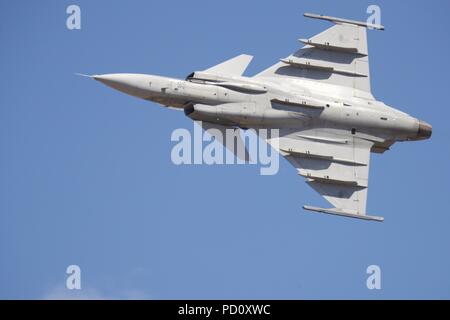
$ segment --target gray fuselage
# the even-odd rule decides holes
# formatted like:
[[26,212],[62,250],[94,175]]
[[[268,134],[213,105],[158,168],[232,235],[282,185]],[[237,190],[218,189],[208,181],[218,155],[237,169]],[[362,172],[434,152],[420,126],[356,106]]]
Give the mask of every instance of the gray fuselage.
[[431,126],[407,114],[390,107],[381,102],[353,97],[349,99],[338,98],[318,92],[314,92],[298,81],[284,81],[282,87],[271,79],[210,75],[202,73],[194,73],[185,80],[152,75],[138,74],[110,74],[93,76],[93,78],[121,92],[170,107],[184,109],[187,115],[193,113],[190,118],[216,123],[244,128],[325,128],[329,130],[345,130],[354,135],[375,142],[374,150],[386,148],[395,141],[428,139],[431,134]]

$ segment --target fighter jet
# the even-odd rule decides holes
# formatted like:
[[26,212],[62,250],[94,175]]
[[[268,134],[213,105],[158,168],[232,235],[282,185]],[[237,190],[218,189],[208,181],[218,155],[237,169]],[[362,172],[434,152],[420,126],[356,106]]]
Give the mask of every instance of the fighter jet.
[[385,153],[396,141],[415,141],[431,138],[432,126],[405,113],[376,100],[371,92],[367,38],[367,29],[384,30],[384,26],[334,17],[305,13],[305,17],[329,21],[334,25],[313,37],[298,40],[304,45],[300,49],[263,71],[251,77],[242,76],[253,57],[243,54],[205,70],[193,72],[183,80],[146,74],[107,74],[89,76],[121,92],[172,108],[183,110],[186,116],[202,124],[203,129],[214,128],[223,131],[228,128],[257,129],[279,129],[278,137],[266,140],[297,169],[298,175],[304,177],[307,183],[331,204],[333,208],[322,208],[306,205],[302,207],[310,211],[375,221],[384,221],[383,217],[367,215],[366,210],[368,187],[370,153]]

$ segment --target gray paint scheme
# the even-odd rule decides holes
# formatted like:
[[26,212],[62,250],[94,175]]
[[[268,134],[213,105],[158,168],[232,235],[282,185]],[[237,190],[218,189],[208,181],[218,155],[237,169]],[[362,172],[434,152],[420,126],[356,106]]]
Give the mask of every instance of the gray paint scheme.
[[305,210],[368,220],[383,221],[382,217],[366,215],[370,152],[384,153],[396,141],[413,141],[431,138],[432,126],[377,100],[372,95],[370,86],[369,55],[367,43],[367,27],[383,30],[384,26],[370,25],[362,22],[305,13],[306,17],[330,21],[336,25],[308,39],[299,39],[305,46],[253,77],[242,76],[253,57],[243,54],[206,70],[193,73],[183,80],[144,74],[115,74],[95,75],[90,77],[127,94],[158,103],[174,109],[184,110],[186,115],[195,121],[202,121],[204,129],[216,128],[222,131],[228,128],[276,128],[281,131],[276,144],[273,138],[266,139],[297,169],[299,175],[305,178],[307,183],[334,206],[328,209],[304,206]]

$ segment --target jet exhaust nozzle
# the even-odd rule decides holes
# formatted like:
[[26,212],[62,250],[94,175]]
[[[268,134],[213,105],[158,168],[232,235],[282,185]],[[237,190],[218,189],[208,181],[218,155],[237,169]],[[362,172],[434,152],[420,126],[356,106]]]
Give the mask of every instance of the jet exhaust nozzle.
[[421,140],[429,139],[431,137],[432,133],[432,126],[424,121],[420,121],[419,119],[419,126],[417,134],[418,139]]

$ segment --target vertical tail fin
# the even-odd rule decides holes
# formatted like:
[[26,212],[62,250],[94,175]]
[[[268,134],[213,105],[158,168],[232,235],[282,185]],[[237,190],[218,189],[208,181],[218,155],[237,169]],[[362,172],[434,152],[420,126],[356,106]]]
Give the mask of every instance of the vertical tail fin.
[[253,58],[253,56],[242,54],[212,67],[204,71],[206,72],[220,74],[237,76],[241,76],[244,72],[250,63]]

